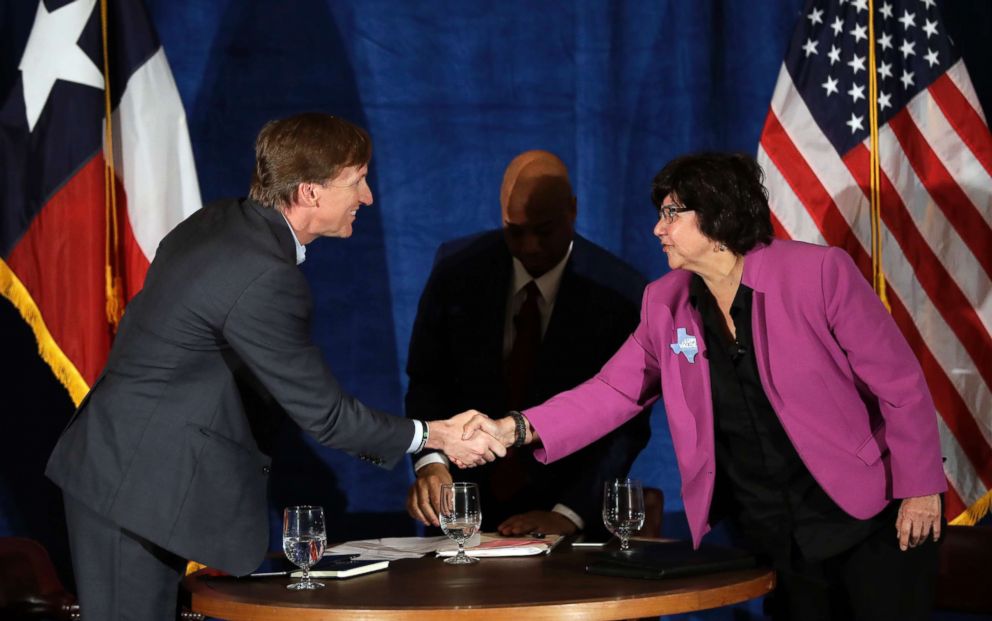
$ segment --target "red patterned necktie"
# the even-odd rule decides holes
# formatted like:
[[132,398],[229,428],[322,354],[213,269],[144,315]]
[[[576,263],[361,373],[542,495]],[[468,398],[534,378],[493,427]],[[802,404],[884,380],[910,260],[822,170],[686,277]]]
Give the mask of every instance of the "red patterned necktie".
[[[505,364],[508,409],[517,410],[524,408],[533,376],[541,340],[541,318],[538,306],[540,292],[533,279],[525,287],[526,297],[519,311],[513,320],[515,334],[511,350]],[[497,460],[493,465],[491,480],[491,486],[494,498],[500,501],[508,501],[518,493],[526,483],[526,469],[521,460],[528,458],[529,451],[520,452],[510,447],[505,458]]]
[[507,404],[509,409],[514,410],[521,409],[525,404],[532,379],[541,341],[541,318],[538,306],[538,302],[541,294],[535,282],[531,280],[524,288],[526,297],[513,321],[515,330],[515,335],[509,356],[506,361],[507,393]]

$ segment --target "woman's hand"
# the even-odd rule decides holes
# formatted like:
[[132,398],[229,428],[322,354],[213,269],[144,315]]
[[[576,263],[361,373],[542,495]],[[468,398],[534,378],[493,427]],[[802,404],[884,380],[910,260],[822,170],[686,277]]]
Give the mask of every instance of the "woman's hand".
[[905,551],[909,548],[915,547],[924,542],[932,531],[933,541],[938,541],[941,533],[941,506],[939,494],[906,498],[902,500],[895,525],[901,551]]

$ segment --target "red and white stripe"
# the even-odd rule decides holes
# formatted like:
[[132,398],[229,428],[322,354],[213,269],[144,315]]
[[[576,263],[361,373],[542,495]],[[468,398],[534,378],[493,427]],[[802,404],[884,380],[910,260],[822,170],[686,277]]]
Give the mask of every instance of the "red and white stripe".
[[195,166],[183,106],[163,49],[159,49],[130,76],[119,104],[113,114],[114,160],[117,175],[123,186],[125,196],[126,216],[125,270],[128,299],[139,290],[160,241],[170,230],[200,207],[201,203]]
[[[992,138],[963,63],[958,62],[878,131],[882,192],[882,259],[893,316],[919,358],[935,400],[948,481],[947,514],[952,519],[992,490],[992,208]],[[867,141],[841,156],[823,135],[783,65],[758,149],[758,158],[765,171],[777,233],[781,236],[844,247],[868,276],[870,272],[869,147]]]

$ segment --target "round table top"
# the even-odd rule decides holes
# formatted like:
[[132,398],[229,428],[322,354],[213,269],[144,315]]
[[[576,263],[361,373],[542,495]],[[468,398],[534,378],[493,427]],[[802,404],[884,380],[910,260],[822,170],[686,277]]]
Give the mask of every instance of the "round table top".
[[488,558],[469,566],[451,566],[434,557],[393,561],[387,570],[342,580],[320,579],[327,587],[313,591],[291,591],[285,588],[290,581],[288,577],[242,578],[193,575],[185,579],[184,587],[192,593],[192,610],[206,615],[234,621],[398,620],[479,619],[504,621],[508,618],[560,620],[611,620],[680,613],[729,605],[761,596],[774,588],[774,573],[766,569],[750,569],[677,579],[649,580],[592,575],[584,571],[588,551],[562,545],[549,555],[511,558]]

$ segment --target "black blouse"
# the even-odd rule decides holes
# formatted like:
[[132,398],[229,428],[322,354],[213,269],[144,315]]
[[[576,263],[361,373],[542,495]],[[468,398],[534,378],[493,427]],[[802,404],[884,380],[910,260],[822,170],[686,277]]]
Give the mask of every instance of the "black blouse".
[[691,283],[690,302],[702,315],[707,360],[709,364],[714,420],[714,433],[717,474],[713,519],[719,519],[721,510],[734,519],[755,550],[774,556],[789,554],[793,540],[808,560],[822,559],[839,553],[862,540],[883,524],[890,523],[894,528],[896,502],[870,520],[859,520],[850,516],[836,505],[812,476],[795,449],[764,392],[758,373],[752,338],[752,290],[741,283],[729,311],[736,329],[736,339],[732,339],[715,300],[698,275]]

